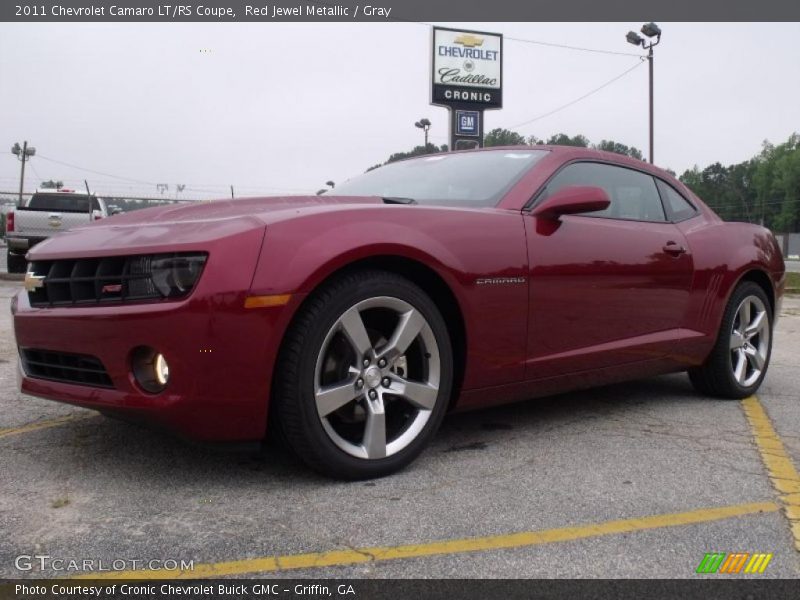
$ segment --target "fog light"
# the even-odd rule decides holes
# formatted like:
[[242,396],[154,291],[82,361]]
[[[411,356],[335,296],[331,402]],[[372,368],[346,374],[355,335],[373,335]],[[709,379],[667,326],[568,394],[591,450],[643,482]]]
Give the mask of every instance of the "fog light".
[[141,346],[134,349],[131,359],[131,367],[134,378],[141,388],[150,393],[159,393],[165,389],[169,381],[169,367],[164,355],[158,352],[153,348],[145,346]]
[[155,364],[155,373],[157,381],[162,385],[166,385],[169,379],[169,368],[166,360],[163,355],[159,353],[156,357]]

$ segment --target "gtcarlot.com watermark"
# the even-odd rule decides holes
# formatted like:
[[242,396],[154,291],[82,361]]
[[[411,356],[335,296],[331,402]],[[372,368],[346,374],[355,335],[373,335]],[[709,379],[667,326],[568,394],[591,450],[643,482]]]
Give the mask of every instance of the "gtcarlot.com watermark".
[[130,571],[149,570],[180,571],[194,571],[194,560],[174,559],[167,558],[155,559],[81,559],[61,558],[43,554],[22,554],[14,558],[14,566],[19,571],[86,572]]

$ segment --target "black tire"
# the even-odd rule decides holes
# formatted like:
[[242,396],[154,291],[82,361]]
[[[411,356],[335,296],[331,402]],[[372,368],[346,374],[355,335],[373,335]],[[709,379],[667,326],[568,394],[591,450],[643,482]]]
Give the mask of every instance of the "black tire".
[[[385,476],[406,466],[418,456],[436,433],[446,411],[452,387],[453,362],[451,345],[445,322],[436,306],[420,288],[405,278],[381,270],[364,270],[344,274],[325,284],[306,301],[286,335],[277,361],[270,419],[277,421],[281,436],[292,451],[314,470],[331,477],[352,480]],[[346,313],[361,302],[380,302],[387,297],[409,305],[423,317],[428,327],[425,331],[429,341],[433,335],[438,353],[438,390],[433,407],[427,411],[402,409],[403,413],[426,413],[426,420],[410,442],[395,453],[389,454],[389,425],[384,426],[387,455],[381,458],[355,457],[339,447],[330,434],[331,423],[318,412],[315,392],[319,375],[319,364],[325,364],[333,342],[331,336]],[[367,392],[371,393],[366,370],[360,375],[350,374],[360,382],[363,395],[340,409],[366,414]],[[386,416],[381,418],[388,423],[391,403],[401,406],[407,401],[394,396],[385,388],[381,387],[381,406],[386,393]],[[421,355],[425,370],[431,370],[431,353],[423,349]],[[371,328],[368,334],[375,352],[379,354],[381,345],[375,341],[376,334]],[[424,348],[420,336],[411,341],[413,348]],[[367,448],[367,423],[365,419],[362,446]],[[363,366],[363,358],[353,358],[349,363]],[[351,345],[348,352],[356,353]]]
[[8,249],[7,256],[7,269],[8,273],[25,273],[27,269],[27,262],[24,255],[17,254]]
[[[725,309],[715,345],[710,354],[703,365],[688,371],[691,382],[697,391],[706,395],[727,399],[742,399],[754,394],[762,383],[767,371],[771,354],[773,314],[769,300],[763,289],[757,283],[746,281],[738,285],[731,296]],[[745,301],[754,298],[763,306],[767,320],[764,346],[766,355],[758,377],[753,373],[751,381],[740,382],[735,375],[737,358],[735,351],[731,349],[735,326],[740,327],[741,323],[737,319],[737,312]],[[752,368],[748,361],[744,369]]]

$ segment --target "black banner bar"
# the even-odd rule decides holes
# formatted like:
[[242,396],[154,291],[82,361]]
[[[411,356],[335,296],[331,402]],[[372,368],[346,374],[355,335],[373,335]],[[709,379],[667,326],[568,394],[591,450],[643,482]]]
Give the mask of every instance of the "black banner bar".
[[310,580],[284,579],[178,580],[8,580],[0,581],[0,600],[160,600],[179,598],[195,600],[292,599],[299,598],[312,599],[331,598],[335,600],[405,600],[439,599],[444,600],[530,599],[549,600],[590,598],[596,600],[648,599],[715,600],[795,600],[798,592],[798,581],[764,579],[742,578],[679,580],[473,580],[455,579],[437,580],[381,579],[359,580],[328,579]]
[[266,22],[317,21],[348,22],[359,21],[380,22],[403,21],[475,22],[528,21],[538,22],[555,21],[692,21],[697,22],[800,21],[800,2],[789,0],[702,0],[673,0],[666,2],[659,0],[563,0],[559,2],[548,0],[462,0],[455,4],[448,0],[378,0],[373,4],[343,0],[280,0],[276,2],[249,0],[183,0],[179,3],[154,0],[3,0],[0,4],[0,21],[7,22],[233,22]]

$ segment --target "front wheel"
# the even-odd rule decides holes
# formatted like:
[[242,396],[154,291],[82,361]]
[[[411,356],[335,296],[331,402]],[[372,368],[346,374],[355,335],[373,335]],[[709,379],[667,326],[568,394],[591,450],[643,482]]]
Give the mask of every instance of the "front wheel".
[[763,289],[755,283],[747,281],[740,284],[734,291],[725,310],[716,344],[703,366],[688,371],[691,381],[696,389],[705,394],[732,399],[746,398],[756,392],[766,375],[771,353],[772,313],[769,301]]
[[328,283],[306,303],[286,337],[277,366],[273,416],[278,418],[281,431],[292,450],[314,469],[328,475],[348,479],[359,479],[383,476],[404,467],[420,453],[439,427],[447,406],[452,386],[452,351],[445,322],[436,306],[422,290],[406,279],[388,272],[370,270],[348,274]]

